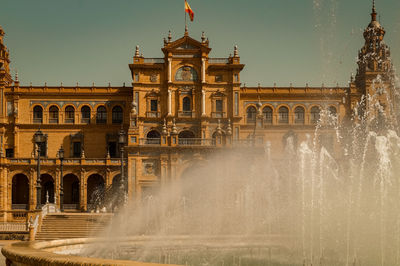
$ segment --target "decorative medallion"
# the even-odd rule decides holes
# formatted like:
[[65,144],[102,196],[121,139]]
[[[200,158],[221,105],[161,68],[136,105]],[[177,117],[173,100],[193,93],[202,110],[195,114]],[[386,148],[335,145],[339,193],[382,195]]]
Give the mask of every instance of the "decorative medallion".
[[157,74],[152,74],[150,77],[150,81],[153,82],[157,82],[158,78]]

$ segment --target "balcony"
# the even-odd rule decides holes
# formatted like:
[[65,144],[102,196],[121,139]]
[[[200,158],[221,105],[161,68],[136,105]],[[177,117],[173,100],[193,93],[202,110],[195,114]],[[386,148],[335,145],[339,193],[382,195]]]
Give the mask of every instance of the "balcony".
[[178,145],[183,146],[211,146],[215,145],[215,141],[212,139],[191,138],[190,138],[180,138],[178,141]]
[[149,118],[160,118],[160,112],[148,111],[150,112],[146,112],[146,117]]
[[84,124],[90,124],[90,118],[81,118],[81,123]]
[[43,122],[43,118],[33,118],[33,123],[36,124],[42,124]]
[[28,204],[12,204],[12,206],[11,206],[13,210],[27,210],[28,208]]
[[211,64],[229,64],[229,58],[209,58],[208,63]]
[[226,113],[224,112],[212,112],[212,118],[226,118]]
[[161,143],[161,138],[146,138],[142,139],[139,139],[139,145],[160,145]]
[[193,118],[195,116],[195,112],[189,111],[179,111],[178,113],[178,117],[180,117],[185,118],[185,117],[189,118]]
[[143,63],[149,63],[153,64],[158,63],[163,63],[165,62],[164,58],[144,58],[143,61]]

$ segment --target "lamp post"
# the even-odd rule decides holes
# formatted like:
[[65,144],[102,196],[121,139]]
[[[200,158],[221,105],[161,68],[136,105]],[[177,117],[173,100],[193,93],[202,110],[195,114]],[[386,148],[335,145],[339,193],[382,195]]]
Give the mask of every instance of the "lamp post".
[[64,205],[63,207],[64,201],[63,183],[63,168],[64,150],[62,146],[61,147],[58,152],[60,161],[60,211],[63,212],[64,210]]
[[44,141],[45,143],[45,137],[41,130],[39,128],[38,131],[35,133],[34,138],[35,143],[37,146],[37,180],[36,184],[37,200],[36,209],[40,209],[41,207],[41,180],[40,175],[41,177],[40,168],[40,161],[41,145]]
[[[123,131],[122,127],[119,133],[119,139],[118,141],[120,146],[121,158],[121,174],[120,185],[121,197],[123,197],[124,197],[126,192],[124,168],[124,146],[126,142],[126,138],[124,130]],[[124,198],[122,198],[122,201],[120,202],[123,202]]]

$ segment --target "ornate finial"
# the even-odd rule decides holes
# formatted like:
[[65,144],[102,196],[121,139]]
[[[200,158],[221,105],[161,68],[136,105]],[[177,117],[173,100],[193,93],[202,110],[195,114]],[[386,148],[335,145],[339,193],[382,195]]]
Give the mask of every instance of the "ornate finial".
[[172,35],[170,30],[169,29],[168,38],[168,43],[170,43],[172,39]]
[[95,87],[95,83],[93,81],[92,86],[93,87]]
[[110,81],[108,84],[108,87],[111,87]]
[[175,117],[173,120],[172,131],[171,129],[171,134],[177,134],[177,130],[175,122]]
[[238,47],[236,44],[234,47],[234,57],[238,57],[239,56],[238,51]]
[[47,87],[47,82],[45,82],[44,86]]
[[165,37],[163,40],[164,45],[165,47],[168,43]]
[[46,204],[49,204],[49,193],[47,189],[46,194]]
[[203,44],[206,40],[205,33],[203,30],[202,33],[201,38]]
[[162,130],[162,134],[165,135],[167,135],[167,132],[166,119],[164,118]]
[[81,154],[81,158],[84,159],[85,157],[85,153],[83,148],[82,146]]
[[228,124],[227,128],[226,133],[228,136],[232,135],[232,132],[231,121],[232,120],[228,119]]
[[18,77],[18,70],[16,70],[15,73],[15,82],[19,82]]
[[135,57],[139,57],[140,53],[139,52],[139,45],[137,45],[135,51]]
[[373,0],[372,11],[374,13],[376,13],[375,4],[375,0]]
[[76,87],[79,87],[79,83],[77,81],[76,83]]
[[221,123],[220,125],[221,122],[219,118],[218,121],[218,122],[216,130],[217,134],[219,134],[219,136],[222,132],[221,127]]
[[188,32],[188,27],[189,26],[185,25],[185,32],[184,36],[188,36],[189,35]]
[[376,21],[377,14],[375,6],[375,0],[373,0],[372,10],[371,17],[372,21]]
[[60,86],[63,87],[63,82],[61,82]]

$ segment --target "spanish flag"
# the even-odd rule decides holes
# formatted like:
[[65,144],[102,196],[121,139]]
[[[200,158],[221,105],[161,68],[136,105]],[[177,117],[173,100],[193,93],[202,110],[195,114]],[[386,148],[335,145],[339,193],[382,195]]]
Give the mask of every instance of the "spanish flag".
[[190,20],[193,21],[194,17],[194,13],[191,8],[187,1],[185,0],[185,12],[189,14]]

